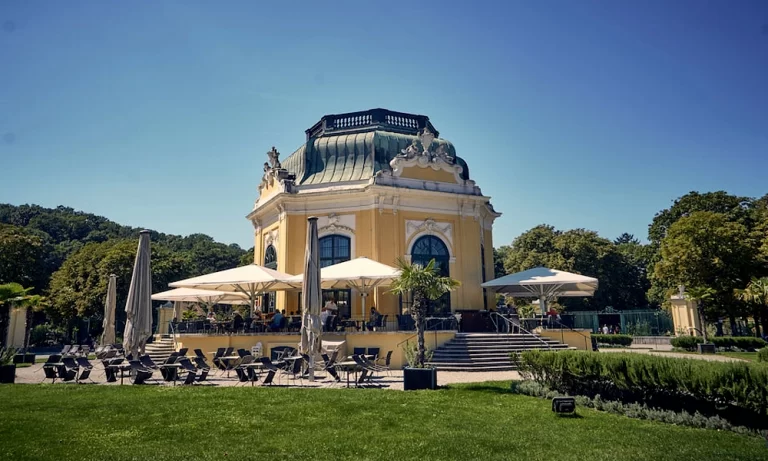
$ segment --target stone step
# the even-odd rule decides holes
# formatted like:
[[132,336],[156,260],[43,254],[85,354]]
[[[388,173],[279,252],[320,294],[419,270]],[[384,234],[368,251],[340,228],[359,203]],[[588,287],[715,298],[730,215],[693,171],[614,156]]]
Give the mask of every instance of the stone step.
[[444,364],[430,364],[433,366],[439,371],[454,372],[484,372],[507,371],[513,371],[517,368],[513,365],[499,365],[475,367],[466,367],[462,365],[455,365],[455,366]]

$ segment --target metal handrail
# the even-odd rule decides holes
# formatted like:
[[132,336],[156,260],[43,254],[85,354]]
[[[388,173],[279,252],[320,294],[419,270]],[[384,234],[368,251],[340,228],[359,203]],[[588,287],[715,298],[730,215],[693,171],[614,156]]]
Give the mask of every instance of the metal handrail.
[[550,344],[545,341],[539,336],[522,327],[519,323],[515,323],[511,320],[496,312],[491,312],[491,318],[494,323],[494,325],[498,325],[494,319],[494,317],[500,318],[504,321],[511,327],[515,327],[519,330],[526,333],[531,336],[532,336],[547,347],[550,351],[552,348]]
[[562,337],[562,333],[563,327],[584,337],[585,343],[585,350],[589,350],[590,348],[590,344],[588,340],[589,339],[587,336],[571,327],[567,325],[564,325],[560,320],[556,319],[552,319],[553,322],[560,326],[561,334],[561,339]]
[[178,349],[178,347],[176,339],[176,332],[174,329],[174,323],[171,319],[169,322],[169,332],[171,333],[171,337],[173,342],[173,345],[174,349]]

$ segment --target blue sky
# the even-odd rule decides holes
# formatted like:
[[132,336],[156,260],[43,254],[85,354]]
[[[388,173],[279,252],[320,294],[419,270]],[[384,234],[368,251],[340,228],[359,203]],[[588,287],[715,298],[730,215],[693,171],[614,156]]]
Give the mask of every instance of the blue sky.
[[64,205],[103,215],[120,223],[180,234],[203,232],[221,241],[252,247],[252,226],[243,218],[253,206],[266,153],[273,144],[286,156],[303,142],[305,130],[325,114],[381,107],[427,115],[470,165],[470,173],[504,216],[495,223],[495,245],[505,244],[534,225],[546,222],[562,229],[585,227],[611,239],[626,231],[644,238],[653,215],[690,190],[724,190],[753,197],[768,193],[768,1],[667,1],[351,2],[148,2],[34,2],[5,0],[0,5],[0,202]]

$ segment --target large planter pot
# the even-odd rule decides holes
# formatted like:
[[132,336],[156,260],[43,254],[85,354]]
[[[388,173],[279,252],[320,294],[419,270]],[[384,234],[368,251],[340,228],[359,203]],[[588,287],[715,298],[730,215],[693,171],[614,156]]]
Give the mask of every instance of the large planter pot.
[[698,352],[701,354],[715,354],[716,352],[716,348],[715,344],[709,343],[705,344],[698,344]]
[[0,366],[0,384],[12,384],[15,382],[15,378],[16,364],[10,365],[4,365]]
[[437,389],[437,370],[434,368],[412,368],[406,367],[404,370],[404,390]]
[[35,362],[36,355],[34,354],[16,354],[13,358],[13,363],[16,364],[23,363],[27,363],[34,364]]

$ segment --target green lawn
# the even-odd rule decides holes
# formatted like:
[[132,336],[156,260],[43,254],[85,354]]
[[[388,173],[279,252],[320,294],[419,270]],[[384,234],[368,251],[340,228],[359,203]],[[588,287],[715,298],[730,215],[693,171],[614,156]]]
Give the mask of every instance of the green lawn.
[[720,352],[717,354],[725,356],[737,358],[749,361],[757,361],[757,352]]
[[514,459],[527,460],[665,460],[768,459],[768,446],[760,438],[631,419],[581,408],[577,418],[561,418],[551,413],[549,401],[508,393],[508,382],[457,386],[434,392],[405,392],[373,389],[317,389],[184,387],[65,385],[0,385],[0,459],[73,460],[97,459],[114,460],[143,459],[164,460],[223,459],[306,460],[310,459],[403,460],[415,459],[460,460]]

